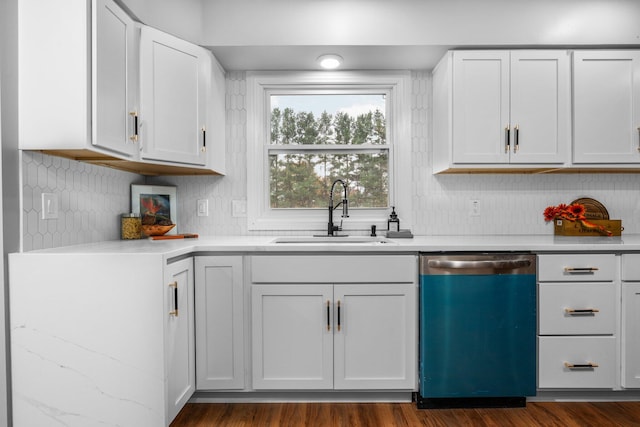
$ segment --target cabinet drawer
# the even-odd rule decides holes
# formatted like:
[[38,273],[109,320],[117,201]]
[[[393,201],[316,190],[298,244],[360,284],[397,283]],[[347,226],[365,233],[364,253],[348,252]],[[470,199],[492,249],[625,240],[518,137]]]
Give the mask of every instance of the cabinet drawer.
[[416,283],[418,276],[418,270],[417,257],[413,255],[379,255],[375,256],[355,255],[344,255],[340,256],[326,255],[301,255],[297,256],[265,255],[251,257],[251,279],[253,283]]
[[585,335],[614,334],[616,323],[616,294],[614,285],[610,282],[602,283],[539,283],[539,335]]
[[[616,376],[616,337],[539,337],[539,371],[538,388],[615,388]],[[569,367],[570,364],[577,365],[584,365],[593,364],[595,367]]]
[[621,258],[622,258],[622,280],[627,281],[640,281],[640,254],[623,254]]
[[614,254],[560,254],[556,255],[538,255],[538,281],[613,281],[616,276],[616,259]]

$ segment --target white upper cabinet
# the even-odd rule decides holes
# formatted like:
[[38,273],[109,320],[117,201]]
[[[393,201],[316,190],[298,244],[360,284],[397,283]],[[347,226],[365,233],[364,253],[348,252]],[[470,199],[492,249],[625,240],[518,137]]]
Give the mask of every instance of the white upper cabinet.
[[137,38],[135,22],[111,0],[95,0],[91,2],[78,2],[26,0],[19,2],[19,134],[21,149],[56,150],[90,150],[107,155],[132,158],[138,149],[132,140],[133,120],[129,113],[136,110],[138,61],[136,52]]
[[[22,0],[18,2],[19,60],[19,149],[38,151],[148,175],[224,174],[225,141],[225,74],[210,52],[200,47],[137,23],[112,0],[90,0],[69,2],[61,0]],[[141,41],[141,28],[146,36]]]
[[570,64],[567,51],[523,51],[457,51],[448,53],[434,71],[434,172],[442,172],[451,169],[519,168],[556,167],[562,166],[568,159],[570,139]]
[[573,99],[574,141],[573,164],[600,164],[607,165],[640,163],[640,51],[576,51],[573,55]]
[[570,69],[570,57],[566,51],[511,51],[511,88],[510,93],[511,155],[510,159],[512,163],[547,163],[561,164],[567,161],[571,138]]
[[138,136],[138,50],[139,30],[132,19],[110,0],[97,0],[92,12],[92,131],[92,144],[130,157],[136,155]]
[[211,70],[211,60],[209,52],[198,46],[149,27],[143,27],[141,37],[141,71],[142,131],[143,142],[142,158],[204,166],[207,158],[207,122],[207,108],[206,104]]
[[502,163],[510,161],[506,137],[509,124],[509,51],[478,51],[476,52],[454,52],[453,60],[453,163]]

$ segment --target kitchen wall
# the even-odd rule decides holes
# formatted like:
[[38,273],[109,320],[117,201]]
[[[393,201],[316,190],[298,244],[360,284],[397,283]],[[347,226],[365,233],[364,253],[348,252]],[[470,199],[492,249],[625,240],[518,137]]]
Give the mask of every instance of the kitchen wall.
[[[144,178],[139,175],[34,152],[25,151],[22,155],[23,209],[23,251],[116,239],[120,239],[119,214],[130,210],[130,183],[144,183]],[[58,195],[59,215],[58,219],[41,220],[41,193],[54,193]]]
[[[131,174],[34,153],[25,153],[23,158],[24,200],[24,250],[119,238],[118,214],[129,210],[129,184],[136,183],[174,185],[178,186],[178,229],[184,232],[196,232],[202,235],[248,235],[246,218],[232,216],[232,200],[246,201],[246,116],[245,101],[246,85],[244,72],[230,72],[227,76],[227,142],[227,177],[161,177],[145,178]],[[579,197],[592,197],[602,202],[608,209],[612,219],[622,219],[626,233],[640,233],[640,174],[478,174],[432,175],[430,133],[431,77],[428,71],[413,71],[412,76],[412,185],[413,207],[410,211],[399,206],[398,210],[401,220],[412,220],[414,235],[553,234],[552,225],[544,222],[542,212],[546,206],[571,201]],[[40,220],[40,192],[59,192],[61,199],[60,220]],[[198,218],[195,214],[197,199],[209,199],[210,216]],[[480,201],[480,216],[469,216],[469,205],[472,198]]]
[[[638,44],[638,31],[637,18],[640,12],[640,3],[636,0],[538,0],[534,1],[490,0],[459,0],[453,1],[431,0],[367,0],[338,0],[306,1],[274,0],[258,2],[254,0],[214,1],[203,1],[203,45],[212,46],[353,46],[396,46],[407,45],[422,46],[451,45],[455,46],[538,45],[593,45]],[[125,0],[129,3],[142,0]]]

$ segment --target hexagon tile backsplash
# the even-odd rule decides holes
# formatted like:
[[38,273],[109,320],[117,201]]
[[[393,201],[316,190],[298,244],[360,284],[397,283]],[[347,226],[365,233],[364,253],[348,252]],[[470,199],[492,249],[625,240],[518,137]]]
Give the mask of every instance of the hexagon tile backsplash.
[[[244,71],[230,71],[226,78],[226,153],[227,176],[146,177],[33,152],[23,152],[23,250],[28,250],[119,239],[119,215],[130,210],[130,183],[177,185],[178,232],[194,232],[203,235],[249,235],[246,218],[232,216],[232,200],[247,200],[246,164],[246,81]],[[593,197],[605,205],[613,219],[623,219],[624,234],[640,234],[640,174],[631,173],[613,174],[457,174],[433,175],[431,163],[431,131],[429,122],[431,103],[431,77],[429,71],[412,71],[412,78],[412,165],[412,211],[399,209],[401,220],[411,219],[413,234],[421,235],[554,234],[551,225],[544,222],[542,212],[546,206],[569,202],[578,197]],[[59,198],[59,219],[41,220],[41,193],[56,193]],[[196,217],[196,202],[201,199],[209,200],[209,217]],[[480,216],[469,216],[471,200],[480,200]],[[265,231],[254,234],[272,235],[282,233]]]
[[[130,210],[130,184],[141,182],[141,176],[104,167],[96,166],[67,159],[24,150],[22,154],[23,204],[23,251],[101,241],[119,239],[119,215]],[[58,219],[42,219],[41,193],[52,193],[58,196]]]

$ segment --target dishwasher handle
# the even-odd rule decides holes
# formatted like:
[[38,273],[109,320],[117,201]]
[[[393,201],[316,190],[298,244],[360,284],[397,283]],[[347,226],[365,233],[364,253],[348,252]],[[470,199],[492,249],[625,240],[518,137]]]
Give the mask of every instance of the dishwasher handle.
[[437,259],[429,259],[427,263],[428,267],[433,268],[453,270],[485,270],[489,269],[494,270],[512,270],[530,267],[532,263],[530,259],[492,260],[459,260]]

